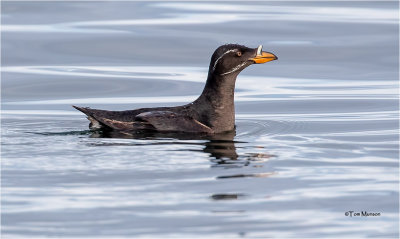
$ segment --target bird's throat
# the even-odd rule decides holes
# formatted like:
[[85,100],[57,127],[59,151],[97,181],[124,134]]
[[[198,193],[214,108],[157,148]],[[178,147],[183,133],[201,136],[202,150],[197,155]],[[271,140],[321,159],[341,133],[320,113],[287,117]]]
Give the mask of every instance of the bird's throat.
[[210,127],[217,132],[223,132],[233,130],[235,125],[235,118],[234,95],[235,85],[237,74],[233,74],[221,76],[209,74],[205,87],[200,97],[193,103],[198,111],[201,121]]

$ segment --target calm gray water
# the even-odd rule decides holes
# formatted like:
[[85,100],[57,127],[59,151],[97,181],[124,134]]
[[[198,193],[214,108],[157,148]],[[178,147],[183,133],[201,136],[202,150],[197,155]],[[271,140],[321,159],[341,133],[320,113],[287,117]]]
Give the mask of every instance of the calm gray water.
[[[325,237],[375,237],[398,238],[399,230],[398,63],[398,2],[222,2],[216,3],[186,2],[2,2],[2,124],[2,207],[2,234],[4,238],[155,238],[159,237],[210,238],[242,237],[246,238]],[[192,101],[201,93],[207,73],[210,56],[217,47],[225,43],[238,43],[253,47],[263,44],[265,50],[275,53],[280,60],[261,65],[252,65],[238,76],[236,95],[237,134],[211,138],[173,137],[169,135],[144,135],[134,138],[125,138],[118,135],[103,135],[88,131],[88,122],[82,114],[72,108],[70,104],[116,110],[132,109],[140,107],[180,105]],[[348,211],[380,213],[375,216],[345,216]]]

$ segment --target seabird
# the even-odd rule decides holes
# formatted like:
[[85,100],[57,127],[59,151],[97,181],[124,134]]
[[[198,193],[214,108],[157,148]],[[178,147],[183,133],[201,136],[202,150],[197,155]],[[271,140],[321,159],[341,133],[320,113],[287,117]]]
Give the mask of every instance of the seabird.
[[218,47],[212,55],[206,84],[202,93],[196,100],[191,103],[182,106],[168,107],[142,108],[133,110],[119,111],[113,111],[94,109],[84,107],[72,106],[76,109],[86,114],[90,122],[89,127],[93,129],[116,130],[125,132],[146,131],[167,132],[196,133],[215,134],[234,130],[235,124],[234,91],[236,79],[239,73],[247,67],[253,64],[260,64],[279,59],[274,54],[262,51],[262,44],[257,48],[249,48],[245,46],[234,44],[228,44]]

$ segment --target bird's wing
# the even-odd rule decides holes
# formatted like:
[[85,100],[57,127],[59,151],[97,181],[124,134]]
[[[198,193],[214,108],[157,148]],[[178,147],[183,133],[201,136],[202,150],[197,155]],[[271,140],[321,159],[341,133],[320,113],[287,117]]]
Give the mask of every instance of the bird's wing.
[[135,118],[135,122],[143,122],[151,124],[157,131],[166,131],[173,132],[173,131],[177,132],[182,131],[180,132],[213,133],[213,130],[209,127],[205,125],[193,118],[189,116],[169,111],[149,111],[151,112],[146,112],[138,114]]
[[[91,122],[92,123],[92,128],[101,128],[103,126],[122,131],[147,130],[152,130],[168,132],[182,132],[205,133],[214,133],[212,129],[189,116],[169,111],[152,111],[140,113],[136,111],[129,112],[134,115],[134,119],[127,120],[121,116],[120,113],[111,111],[93,109],[85,107],[72,106],[76,109],[86,114]],[[98,127],[93,127],[95,124]]]
[[122,131],[126,131],[145,130],[155,130],[155,129],[150,123],[146,122],[135,122],[137,121],[131,122],[127,122],[110,119],[104,118],[95,118],[103,124],[113,129],[119,130]]

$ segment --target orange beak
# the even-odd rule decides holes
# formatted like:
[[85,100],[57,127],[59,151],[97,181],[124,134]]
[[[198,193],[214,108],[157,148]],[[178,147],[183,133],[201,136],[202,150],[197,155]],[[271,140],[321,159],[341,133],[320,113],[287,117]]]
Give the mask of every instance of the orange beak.
[[260,45],[257,50],[257,55],[254,57],[248,59],[253,61],[257,64],[262,64],[270,61],[277,60],[278,58],[278,57],[271,53],[267,52],[263,52],[262,49],[262,45]]

